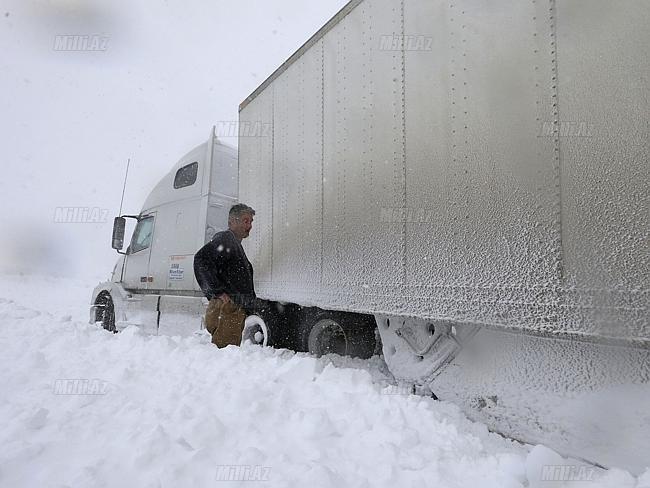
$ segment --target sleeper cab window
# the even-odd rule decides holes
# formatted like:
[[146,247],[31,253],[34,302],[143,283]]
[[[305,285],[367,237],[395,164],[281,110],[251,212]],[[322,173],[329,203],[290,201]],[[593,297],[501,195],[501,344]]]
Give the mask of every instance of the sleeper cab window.
[[180,168],[177,172],[174,179],[174,188],[177,189],[193,185],[196,182],[198,170],[198,162],[194,162]]

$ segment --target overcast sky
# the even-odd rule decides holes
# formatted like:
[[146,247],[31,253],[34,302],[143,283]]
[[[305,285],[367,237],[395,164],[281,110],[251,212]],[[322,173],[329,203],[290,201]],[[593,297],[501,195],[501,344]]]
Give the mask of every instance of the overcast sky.
[[[1,0],[0,9],[0,131],[3,150],[0,221],[0,268],[26,272],[35,269],[61,275],[108,277],[117,255],[110,247],[112,217],[117,215],[127,157],[132,159],[123,212],[138,213],[150,189],[185,152],[206,140],[213,125],[238,119],[238,104],[345,4],[347,0],[323,0],[308,2],[297,0],[190,0],[182,1],[70,0]],[[107,214],[107,223],[55,223],[56,207],[79,207],[100,210]],[[89,36],[97,50],[79,51],[62,50],[62,36]]]

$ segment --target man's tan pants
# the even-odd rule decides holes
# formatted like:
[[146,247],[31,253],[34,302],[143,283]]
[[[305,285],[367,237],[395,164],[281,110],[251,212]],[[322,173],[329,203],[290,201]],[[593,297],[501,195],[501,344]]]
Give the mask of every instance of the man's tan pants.
[[246,315],[242,308],[231,301],[225,302],[220,298],[215,298],[210,300],[206,311],[205,322],[206,329],[212,336],[212,343],[221,348],[230,344],[239,346],[241,342],[241,338]]

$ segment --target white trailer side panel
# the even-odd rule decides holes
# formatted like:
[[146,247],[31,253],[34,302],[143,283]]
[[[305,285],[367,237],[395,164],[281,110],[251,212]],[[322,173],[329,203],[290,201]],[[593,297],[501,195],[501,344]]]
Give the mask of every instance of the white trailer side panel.
[[399,28],[399,10],[390,0],[379,0],[371,2],[363,2],[325,36],[325,56],[324,69],[325,85],[324,182],[325,194],[323,232],[326,243],[323,264],[324,285],[330,287],[333,299],[355,301],[358,297],[371,294],[401,280],[403,238],[379,226],[376,217],[379,208],[401,206],[400,182],[403,172],[401,133],[401,81],[398,74],[401,64],[398,56],[385,56],[379,53],[379,38],[383,32],[393,32]]
[[261,283],[272,283],[273,193],[273,89],[271,88],[260,95],[245,113],[240,113],[240,128],[248,126],[244,136],[239,136],[239,201],[244,202],[255,209],[254,230],[245,242],[248,257],[254,265],[255,280]]
[[427,211],[422,222],[406,222],[407,249],[406,270],[414,295],[421,286],[425,294],[433,297],[431,313],[455,315],[455,298],[463,298],[465,313],[482,315],[485,303],[493,303],[493,312],[509,314],[513,306],[528,304],[531,289],[542,284],[544,291],[535,291],[539,304],[547,302],[552,286],[559,285],[560,239],[558,191],[555,182],[557,172],[552,141],[537,137],[543,112],[550,113],[552,102],[550,91],[551,68],[547,54],[535,50],[535,5],[515,1],[502,1],[497,8],[489,2],[472,0],[446,4],[423,1],[407,2],[405,11],[406,33],[416,33],[433,38],[432,50],[405,51],[406,88],[407,208],[422,208]]
[[[297,282],[296,277],[307,287],[317,287],[320,283],[322,177],[321,173],[322,151],[322,50],[315,46],[287,70],[274,86],[274,143],[273,150],[274,178],[273,223],[273,279],[276,284]],[[292,248],[291,254],[285,251]]]
[[606,327],[612,335],[649,337],[648,302],[650,287],[650,234],[649,215],[650,150],[649,101],[650,58],[646,52],[650,43],[650,2],[639,0],[613,3],[602,0],[558,1],[558,94],[562,124],[560,131],[560,148],[562,159],[563,229],[564,264],[570,305],[583,309],[595,331]]

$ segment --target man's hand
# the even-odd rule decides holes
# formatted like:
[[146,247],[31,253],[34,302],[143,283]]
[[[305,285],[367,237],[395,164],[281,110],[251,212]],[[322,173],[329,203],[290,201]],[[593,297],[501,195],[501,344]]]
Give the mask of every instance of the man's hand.
[[229,296],[225,293],[224,293],[217,297],[217,298],[222,300],[225,303],[229,303],[231,300]]

